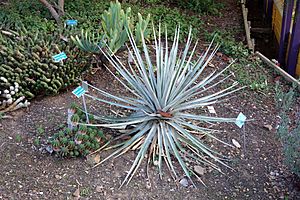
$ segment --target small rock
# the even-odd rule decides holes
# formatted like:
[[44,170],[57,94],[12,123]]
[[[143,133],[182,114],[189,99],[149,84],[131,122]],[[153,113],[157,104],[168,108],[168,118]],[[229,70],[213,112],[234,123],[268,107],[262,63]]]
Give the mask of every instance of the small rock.
[[206,171],[206,169],[200,166],[194,166],[194,170],[196,174],[197,173],[199,175],[204,175]]
[[274,128],[270,125],[264,125],[264,129],[265,128],[270,131]]
[[100,160],[100,155],[98,154],[95,154],[87,156],[87,160],[86,160],[88,164],[92,166],[99,163],[101,159]]
[[151,187],[151,183],[148,181],[147,180],[146,187],[148,189],[152,188]]
[[186,178],[182,178],[184,179],[181,179],[179,183],[184,187],[188,187],[189,183],[188,185],[188,180]]
[[233,143],[235,147],[240,148],[241,148],[241,146],[238,141],[237,141],[234,139],[232,139],[232,143]]
[[62,180],[62,176],[59,175],[55,175],[55,178],[60,180],[61,178]]
[[101,192],[103,192],[103,186],[97,186],[96,189],[96,191],[100,193]]
[[80,189],[78,187],[73,194],[74,197],[80,197]]

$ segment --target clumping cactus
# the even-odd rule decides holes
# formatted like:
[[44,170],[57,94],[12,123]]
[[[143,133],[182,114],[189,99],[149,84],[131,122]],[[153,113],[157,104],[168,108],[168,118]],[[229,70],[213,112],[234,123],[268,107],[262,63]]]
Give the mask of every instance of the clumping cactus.
[[[62,42],[58,33],[48,34],[50,33],[28,32],[25,28],[15,31],[5,31],[0,29],[0,102],[0,110],[10,111],[30,105],[28,101],[37,95],[48,95],[55,94],[69,86],[79,81],[78,77],[90,67],[90,58],[86,56],[73,44]],[[52,56],[65,51],[68,57],[66,60],[59,62],[52,61]],[[15,104],[12,104],[18,100],[20,101]]]
[[[85,156],[96,150],[100,148],[101,144],[101,138],[104,138],[103,132],[95,127],[87,128],[87,126],[81,125],[80,126],[76,125],[73,129],[66,128],[54,134],[51,138],[49,142],[52,147],[53,151],[59,156],[64,157],[72,157]],[[71,120],[77,122],[83,122],[83,117],[78,117],[84,113],[77,108]],[[71,105],[73,109],[78,106],[74,104]]]

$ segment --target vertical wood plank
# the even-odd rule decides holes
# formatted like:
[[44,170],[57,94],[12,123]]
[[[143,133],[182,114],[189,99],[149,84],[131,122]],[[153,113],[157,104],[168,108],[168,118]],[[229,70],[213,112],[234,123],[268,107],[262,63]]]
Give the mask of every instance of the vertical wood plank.
[[273,0],[268,0],[267,5],[267,21],[270,22],[272,21],[272,16],[273,4]]
[[[295,17],[294,18],[293,29],[289,47],[289,52],[287,61],[288,73],[293,76],[295,75],[297,63],[299,49],[300,47],[300,0],[297,0],[296,3]],[[292,1],[294,0],[290,0]]]
[[294,0],[286,0],[284,1],[283,12],[282,21],[280,38],[279,45],[279,51],[278,60],[281,65],[281,66],[285,66],[285,62],[286,48],[288,40],[289,33],[292,20],[292,17],[294,5]]

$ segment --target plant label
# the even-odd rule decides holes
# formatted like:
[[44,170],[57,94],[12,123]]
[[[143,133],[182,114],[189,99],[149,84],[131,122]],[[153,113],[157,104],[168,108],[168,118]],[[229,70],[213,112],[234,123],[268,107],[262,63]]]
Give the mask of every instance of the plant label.
[[235,124],[240,128],[242,128],[242,127],[244,124],[247,118],[243,113],[239,113],[238,118],[237,116]]
[[82,86],[77,87],[74,91],[73,89],[72,93],[78,98],[80,97],[86,92]]
[[78,21],[73,19],[72,20],[70,19],[71,20],[66,20],[66,25],[70,26],[74,26],[77,25]]
[[66,54],[63,52],[62,53],[52,56],[53,61],[55,62],[59,62],[67,58]]

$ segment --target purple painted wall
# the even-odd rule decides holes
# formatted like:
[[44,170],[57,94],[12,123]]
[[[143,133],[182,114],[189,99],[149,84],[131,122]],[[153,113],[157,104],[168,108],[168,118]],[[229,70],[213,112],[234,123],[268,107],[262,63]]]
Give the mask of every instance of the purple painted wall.
[[296,71],[297,61],[300,45],[300,0],[297,0],[296,3],[296,7],[295,14],[296,12],[294,19],[293,30],[290,43],[289,52],[287,62],[288,73],[293,76],[294,76]]
[[279,51],[278,60],[281,65],[281,66],[285,66],[286,47],[287,47],[289,32],[290,34],[290,30],[292,19],[292,17],[294,5],[294,0],[285,0],[284,3],[283,13],[281,29],[281,33],[279,47]]

